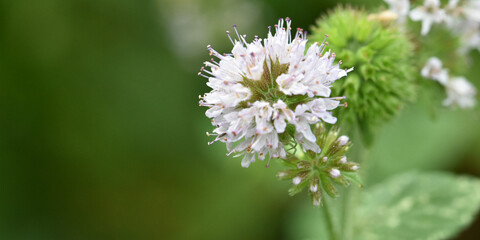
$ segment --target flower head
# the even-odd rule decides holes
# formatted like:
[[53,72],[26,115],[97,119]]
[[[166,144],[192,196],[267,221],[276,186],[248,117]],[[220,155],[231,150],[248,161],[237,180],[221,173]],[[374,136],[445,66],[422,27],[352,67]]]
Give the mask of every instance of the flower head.
[[392,117],[410,100],[415,96],[414,69],[411,63],[413,48],[407,36],[397,28],[385,26],[377,19],[369,19],[366,12],[348,8],[338,8],[327,16],[319,19],[310,40],[319,40],[322,36],[321,32],[328,32],[333,35],[328,46],[339,54],[337,55],[344,60],[345,64],[356,69],[345,81],[338,81],[332,86],[333,95],[348,95],[350,107],[339,111],[342,120],[341,124],[347,124],[361,127],[362,135],[367,143],[372,141],[371,135],[379,125]]
[[439,23],[445,20],[446,16],[444,10],[440,8],[440,0],[425,0],[423,6],[420,6],[410,11],[410,18],[414,21],[422,21],[422,25],[421,34],[425,35],[429,32],[431,27],[433,23]]
[[201,69],[200,75],[208,79],[207,85],[213,90],[201,97],[200,105],[210,107],[206,112],[207,117],[212,118],[212,124],[216,127],[211,135],[215,135],[216,139],[212,142],[221,141],[226,143],[229,154],[238,152],[237,156],[243,156],[242,166],[246,167],[257,159],[284,158],[286,154],[285,147],[294,139],[302,145],[304,149],[320,152],[320,147],[315,144],[316,139],[309,126],[323,120],[329,123],[336,123],[336,118],[329,112],[338,107],[344,97],[330,98],[330,87],[336,80],[347,75],[350,70],[340,69],[339,64],[334,64],[336,53],[325,52],[326,42],[312,44],[305,53],[308,34],[301,29],[297,29],[296,35],[291,35],[291,22],[288,18],[279,20],[274,34],[269,30],[267,38],[261,40],[256,35],[252,42],[247,42],[246,35],[240,35],[234,25],[236,39],[227,33],[233,45],[233,49],[230,54],[220,54],[208,45],[209,53],[218,58],[218,62],[213,59],[205,64]]
[[345,136],[339,136],[339,129],[333,128],[327,131],[322,123],[315,126],[314,132],[317,137],[316,143],[323,149],[321,153],[316,153],[309,151],[298,150],[295,155],[281,161],[289,168],[276,174],[280,179],[287,180],[291,180],[293,185],[289,191],[290,195],[294,195],[307,188],[312,198],[313,204],[317,206],[320,205],[322,198],[322,193],[326,193],[332,197],[336,196],[337,192],[333,183],[337,183],[346,186],[350,185],[350,180],[361,185],[357,171],[360,166],[356,163],[347,161],[347,157],[345,155],[351,146],[349,138]]

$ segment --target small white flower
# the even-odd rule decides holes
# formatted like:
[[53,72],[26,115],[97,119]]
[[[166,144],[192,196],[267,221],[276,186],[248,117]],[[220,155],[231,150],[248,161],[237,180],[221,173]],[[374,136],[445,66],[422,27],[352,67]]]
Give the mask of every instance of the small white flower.
[[347,161],[347,157],[346,156],[342,156],[340,160],[339,159],[339,163],[345,164]]
[[480,1],[476,0],[465,0],[464,3],[465,1],[464,5],[461,10],[468,20],[480,23]]
[[410,8],[410,1],[408,0],[384,0],[389,6],[390,11],[391,11],[397,14],[398,16],[398,20],[396,20],[400,23],[404,23],[409,12]]
[[293,184],[296,185],[300,184],[302,180],[302,178],[297,176],[298,177],[294,177],[292,181]]
[[466,54],[467,53],[472,49],[476,49],[480,52],[480,22],[468,21],[458,21],[456,25],[452,27],[454,28],[454,32],[455,33],[460,36],[461,44],[460,53]]
[[446,106],[457,106],[461,108],[471,108],[475,106],[475,101],[476,89],[466,78],[462,77],[456,77],[447,82],[446,86],[447,97],[443,103]]
[[348,143],[349,139],[349,137],[344,135],[343,135],[339,137],[338,140],[337,139],[339,145],[342,146],[346,145]]
[[444,86],[447,82],[449,78],[448,70],[442,68],[442,64],[441,60],[436,57],[431,57],[427,62],[423,69],[421,71],[421,75],[425,78],[435,80],[439,82]]
[[323,159],[323,162],[327,162],[328,161],[328,157],[324,156],[326,157],[323,157],[322,161]]
[[432,23],[440,23],[445,20],[446,16],[445,11],[440,8],[440,0],[425,0],[423,6],[420,6],[414,9],[410,12],[410,18],[414,21],[422,21],[422,25],[421,34],[426,35],[430,30]]
[[350,169],[355,171],[359,169],[359,166],[358,165],[354,165],[350,167]]
[[335,168],[332,168],[329,173],[330,173],[330,175],[332,178],[336,178],[340,176],[341,174],[339,170]]
[[[199,75],[208,79],[207,85],[213,90],[201,97],[200,105],[210,107],[206,112],[206,116],[212,119],[212,124],[216,127],[211,134],[217,138],[209,144],[219,141],[227,143],[228,155],[235,153],[239,156],[243,156],[242,166],[247,167],[257,159],[285,158],[286,154],[284,146],[279,140],[279,134],[284,134],[288,123],[295,126],[296,130],[294,138],[306,149],[319,153],[321,149],[316,143],[316,138],[311,129],[311,125],[323,121],[334,124],[337,120],[332,115],[330,111],[338,107],[342,98],[330,98],[330,87],[336,80],[347,75],[352,69],[345,70],[340,68],[338,64],[334,64],[336,54],[325,51],[326,43],[314,43],[306,50],[306,33],[299,28],[294,36],[291,32],[291,21],[287,18],[285,22],[282,18],[275,27],[275,35],[269,30],[267,38],[262,40],[257,37],[249,44],[246,40],[246,36],[239,34],[235,25],[236,40],[227,33],[233,45],[232,54],[220,54],[210,46],[207,47],[211,54],[219,59],[218,63],[213,59],[202,67]],[[298,96],[305,96],[300,104],[295,104]],[[272,72],[278,72],[279,76],[274,76]]]
[[320,206],[321,202],[321,199],[316,197],[314,197],[313,200],[313,205],[316,206]]
[[310,185],[310,191],[313,193],[317,192],[318,188],[318,185],[317,184],[314,184]]

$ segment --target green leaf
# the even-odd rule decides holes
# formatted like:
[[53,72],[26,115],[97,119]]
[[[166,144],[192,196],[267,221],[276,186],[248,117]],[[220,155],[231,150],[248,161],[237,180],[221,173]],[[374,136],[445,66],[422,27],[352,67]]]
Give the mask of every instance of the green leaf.
[[453,175],[449,173],[431,172],[410,172],[392,178],[367,190],[358,206],[355,229],[357,239],[365,239],[372,240],[379,239],[402,240],[406,239],[413,240],[427,239],[434,240],[451,238],[469,224],[480,207],[480,180],[470,177]]
[[363,188],[363,183],[361,179],[360,174],[357,172],[347,172],[343,171],[342,174],[344,176],[349,180],[353,182],[354,183],[358,184],[358,188],[359,187]]

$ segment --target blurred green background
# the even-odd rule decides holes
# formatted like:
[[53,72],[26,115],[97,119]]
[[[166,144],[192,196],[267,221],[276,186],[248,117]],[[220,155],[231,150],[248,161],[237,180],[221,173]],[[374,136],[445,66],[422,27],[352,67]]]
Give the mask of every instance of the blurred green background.
[[[275,180],[276,165],[266,169],[264,163],[255,163],[248,169],[240,168],[240,159],[226,157],[223,143],[207,146],[208,137],[204,133],[212,129],[202,107],[198,107],[198,95],[208,91],[205,80],[196,75],[203,61],[210,59],[205,47],[209,43],[221,52],[229,51],[230,44],[224,33],[235,23],[244,34],[264,36],[268,25],[273,25],[279,17],[291,17],[295,27],[309,28],[319,16],[338,4],[347,2],[367,8],[383,5],[381,0],[359,1],[311,0],[300,2],[272,0],[165,0],[161,1],[93,0],[28,0],[16,1],[0,1],[0,239],[295,239],[300,239],[296,219],[301,218],[299,207],[311,205],[306,195],[291,197],[287,195],[288,183]],[[423,106],[411,105],[396,119],[383,128],[372,152],[372,174],[367,187],[393,174],[415,168],[445,170],[480,176],[480,138],[479,111],[442,110],[433,117]],[[480,88],[479,53],[474,51],[467,76]],[[478,221],[463,232],[459,239],[475,239],[480,225]]]

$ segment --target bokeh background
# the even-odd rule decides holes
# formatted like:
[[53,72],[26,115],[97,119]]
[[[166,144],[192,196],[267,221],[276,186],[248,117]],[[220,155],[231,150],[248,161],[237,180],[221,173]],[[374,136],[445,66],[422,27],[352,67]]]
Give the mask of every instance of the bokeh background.
[[[235,23],[244,34],[264,36],[268,25],[274,24],[279,17],[291,16],[295,27],[309,28],[319,16],[340,3],[369,8],[384,6],[381,0],[358,1],[312,0],[295,2],[284,0],[147,0],[143,1],[111,0],[20,0],[0,1],[0,239],[231,239],[301,239],[316,222],[306,225],[302,213],[314,211],[306,195],[287,196],[288,183],[275,180],[278,163],[267,169],[261,161],[244,170],[240,165],[240,159],[226,157],[224,146],[220,143],[208,147],[205,132],[212,129],[202,107],[198,107],[198,95],[208,91],[204,79],[196,75],[203,62],[209,58],[205,45],[211,44],[221,52],[229,51],[231,46],[224,33]],[[480,176],[480,136],[479,111],[441,110],[433,114],[418,104],[410,104],[398,118],[383,127],[371,154],[372,170],[367,187],[396,173],[413,169],[433,169]],[[480,89],[480,54],[473,51],[466,76]],[[457,239],[478,239],[480,224],[478,220]]]

